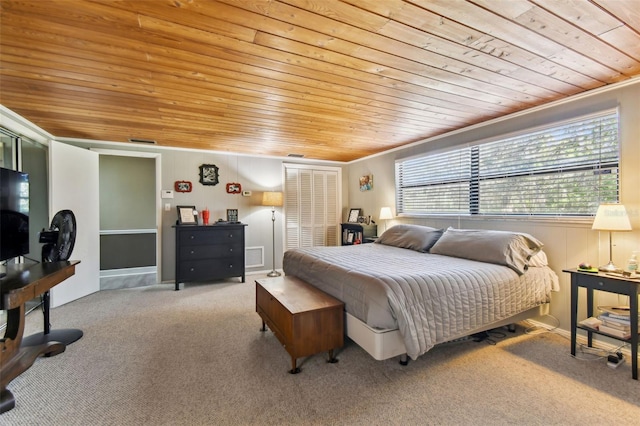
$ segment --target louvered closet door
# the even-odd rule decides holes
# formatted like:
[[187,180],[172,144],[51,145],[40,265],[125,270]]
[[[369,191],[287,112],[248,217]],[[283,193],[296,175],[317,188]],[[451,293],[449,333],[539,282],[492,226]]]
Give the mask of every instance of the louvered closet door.
[[286,243],[285,250],[301,247],[337,245],[337,233],[339,221],[339,186],[340,170],[319,170],[297,166],[293,167],[285,167],[285,216],[286,220],[285,239]]
[[321,181],[324,189],[323,194],[323,199],[324,211],[322,216],[323,222],[321,233],[323,237],[323,244],[315,244],[318,245],[333,246],[338,245],[338,238],[337,238],[340,220],[339,220],[338,197],[338,176],[337,172],[328,173],[324,171]]

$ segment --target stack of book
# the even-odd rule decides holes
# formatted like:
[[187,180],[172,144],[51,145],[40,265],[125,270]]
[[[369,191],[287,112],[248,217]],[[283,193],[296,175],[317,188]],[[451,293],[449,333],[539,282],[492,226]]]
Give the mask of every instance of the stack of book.
[[343,232],[343,243],[350,244],[360,244],[362,243],[363,233],[358,231],[347,229],[346,228]]
[[598,327],[599,331],[603,332],[622,339],[629,339],[631,336],[631,324],[630,313],[628,309],[612,307],[598,307],[602,312],[597,318],[603,322]]

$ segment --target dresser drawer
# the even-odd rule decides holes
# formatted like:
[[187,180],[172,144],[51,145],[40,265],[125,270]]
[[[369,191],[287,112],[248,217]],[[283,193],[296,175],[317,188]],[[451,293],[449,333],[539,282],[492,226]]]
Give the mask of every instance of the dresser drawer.
[[202,245],[223,245],[238,242],[243,244],[244,230],[242,229],[224,229],[223,227],[217,228],[213,227],[209,229],[194,228],[193,230],[183,230],[179,235],[179,243],[181,246]]
[[241,256],[243,248],[242,242],[238,242],[233,244],[223,245],[219,244],[213,245],[189,245],[180,247],[180,259],[183,261],[188,261],[192,260],[228,257],[236,257]]
[[181,280],[188,281],[193,281],[209,279],[216,279],[230,277],[239,276],[244,274],[244,268],[243,259],[238,257],[231,257],[229,258],[209,259],[180,262],[178,274]]

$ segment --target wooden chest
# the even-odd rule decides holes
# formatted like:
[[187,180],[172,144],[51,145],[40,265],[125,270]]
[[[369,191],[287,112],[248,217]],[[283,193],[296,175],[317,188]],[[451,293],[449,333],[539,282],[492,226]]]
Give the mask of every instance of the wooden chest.
[[329,351],[329,362],[337,362],[332,350],[342,347],[344,342],[344,304],[340,301],[303,281],[297,278],[285,276],[281,277],[256,280],[256,311],[262,319],[262,331],[266,331],[265,324],[272,330],[291,357],[292,368],[290,372],[294,374],[300,371],[296,364],[298,358],[311,355],[325,351]]

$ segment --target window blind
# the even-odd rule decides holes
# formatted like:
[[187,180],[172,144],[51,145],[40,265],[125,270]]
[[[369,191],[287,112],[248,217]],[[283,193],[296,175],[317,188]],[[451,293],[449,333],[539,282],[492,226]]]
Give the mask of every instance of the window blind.
[[617,202],[619,198],[619,144],[617,111],[608,111],[600,114],[575,120],[491,142],[440,153],[402,160],[396,162],[397,212],[407,214],[533,215],[593,215],[601,202]]
[[469,200],[469,184],[471,177],[471,169],[470,148],[457,150],[408,160],[396,164],[396,182],[401,184],[397,194],[397,202],[400,207],[397,212],[408,213],[431,213],[458,214],[468,212]]

